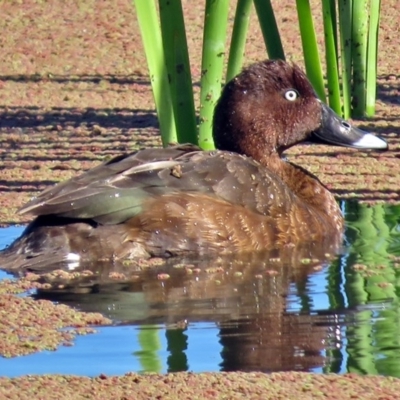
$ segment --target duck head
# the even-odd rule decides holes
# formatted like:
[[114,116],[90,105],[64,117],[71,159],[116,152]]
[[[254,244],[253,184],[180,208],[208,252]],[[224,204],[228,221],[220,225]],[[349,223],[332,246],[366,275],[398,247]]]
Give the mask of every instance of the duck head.
[[237,152],[251,157],[260,162],[266,161],[270,157],[275,154],[280,156],[283,151],[296,144],[305,141],[331,144],[364,149],[387,150],[387,144],[384,140],[370,133],[362,131],[342,119],[317,97],[309,80],[299,67],[280,60],[268,60],[251,65],[245,69],[225,86],[215,109],[213,125],[213,131],[215,144],[218,149]]

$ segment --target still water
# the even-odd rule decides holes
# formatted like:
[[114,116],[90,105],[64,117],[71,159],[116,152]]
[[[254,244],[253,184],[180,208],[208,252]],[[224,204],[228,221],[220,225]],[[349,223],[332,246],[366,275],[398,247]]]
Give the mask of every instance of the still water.
[[[79,282],[62,290],[39,291],[32,294],[35,298],[46,298],[87,311],[98,311],[114,320],[115,326],[98,328],[98,334],[76,337],[74,347],[61,347],[55,352],[46,352],[10,359],[0,358],[0,375],[15,376],[26,374],[65,373],[91,376],[101,374],[122,374],[127,372],[210,371],[282,371],[289,370],[344,373],[377,374],[400,377],[400,206],[378,205],[371,207],[354,203],[341,203],[347,222],[344,246],[339,256],[316,260],[298,259],[283,260],[276,257],[261,261],[257,258],[231,260],[226,265],[212,259],[189,275],[175,265],[162,268],[161,272],[170,274],[168,280],[158,280],[160,271],[148,271],[127,282],[109,282],[100,278],[95,282]],[[22,228],[0,229],[0,247],[5,246],[21,233]],[[0,279],[8,275],[0,271]]]

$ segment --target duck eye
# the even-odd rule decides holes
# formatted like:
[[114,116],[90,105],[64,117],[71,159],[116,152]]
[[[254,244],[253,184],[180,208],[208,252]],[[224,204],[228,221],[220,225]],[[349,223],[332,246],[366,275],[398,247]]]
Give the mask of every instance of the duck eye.
[[291,101],[295,101],[298,97],[299,96],[297,91],[293,89],[289,89],[291,90],[286,91],[284,95],[287,100]]

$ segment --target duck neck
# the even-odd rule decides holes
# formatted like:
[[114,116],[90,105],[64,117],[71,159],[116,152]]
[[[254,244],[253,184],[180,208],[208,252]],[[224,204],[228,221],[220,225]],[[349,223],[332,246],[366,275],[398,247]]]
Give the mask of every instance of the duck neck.
[[342,226],[342,215],[339,207],[333,195],[316,177],[306,170],[299,166],[283,160],[276,152],[261,160],[262,164],[275,173],[297,197],[305,201],[308,206],[312,206],[317,211],[331,216],[336,226]]

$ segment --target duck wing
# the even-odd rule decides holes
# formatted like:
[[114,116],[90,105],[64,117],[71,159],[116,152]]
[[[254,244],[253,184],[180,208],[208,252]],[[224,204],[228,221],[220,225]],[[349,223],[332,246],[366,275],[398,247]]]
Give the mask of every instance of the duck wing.
[[164,149],[160,148],[140,150],[131,154],[118,156],[87,171],[82,174],[48,188],[19,209],[20,214],[29,213],[33,215],[52,215],[71,218],[90,219],[102,224],[116,224],[124,221],[140,212],[142,202],[148,197],[161,194],[168,190],[168,182],[163,179],[165,172],[178,165],[182,156],[189,155],[200,151],[199,147],[188,144],[168,147]]
[[150,199],[171,194],[202,194],[240,206],[265,215],[269,213],[270,204],[269,189],[273,189],[275,193],[274,202],[278,193],[285,198],[288,194],[287,189],[273,173],[265,173],[265,169],[250,158],[233,153],[222,151],[201,151],[198,147],[191,145],[180,145],[162,149],[144,149],[129,155],[118,156],[69,180],[60,183],[44,191],[20,209],[19,213],[30,213],[37,216],[48,215],[77,219],[89,219],[104,225],[121,223],[139,214],[143,210]]

